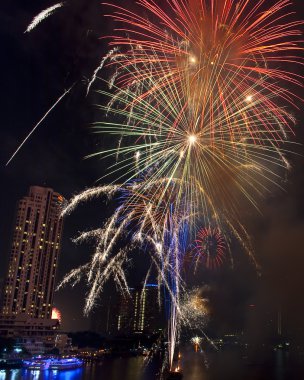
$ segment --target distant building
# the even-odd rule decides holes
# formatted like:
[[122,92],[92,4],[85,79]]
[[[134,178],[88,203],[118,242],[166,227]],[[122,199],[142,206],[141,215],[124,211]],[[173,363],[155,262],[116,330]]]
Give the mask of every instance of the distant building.
[[55,346],[59,351],[60,354],[69,354],[72,349],[72,338],[68,337],[68,335],[66,334],[57,334],[55,340]]
[[3,278],[0,278],[0,307],[3,303],[4,290],[4,286],[5,280]]
[[117,294],[113,294],[107,297],[105,295],[97,306],[95,307],[90,316],[90,331],[95,332],[104,336],[112,336],[117,334],[117,318],[119,307],[118,303]]
[[138,332],[153,333],[163,328],[162,315],[159,304],[159,289],[157,284],[147,284],[143,287],[129,289],[129,294],[122,294],[120,299],[119,308],[117,327],[118,332],[133,333]]
[[276,338],[284,336],[285,329],[282,318],[282,309],[278,307],[276,301],[267,301],[266,303],[259,302],[252,304],[248,305],[246,316],[246,323],[244,333],[245,338],[249,341],[254,341],[259,339],[263,339],[265,341],[270,341]]
[[120,297],[118,308],[117,323],[117,331],[120,332],[125,333],[129,333],[133,332],[134,328],[134,321],[135,299],[135,289],[133,288],[128,288],[129,292],[122,293]]
[[19,340],[18,338],[17,345],[19,346],[26,349],[31,355],[39,355],[44,354],[44,353],[46,350],[46,346],[45,342],[39,339],[35,338],[20,338]]
[[28,195],[24,197],[18,202],[7,277],[5,283],[0,322],[0,336],[34,336],[49,337],[53,335],[58,327],[58,320],[51,319],[56,275],[62,230],[61,208],[64,198],[49,188],[31,186]]

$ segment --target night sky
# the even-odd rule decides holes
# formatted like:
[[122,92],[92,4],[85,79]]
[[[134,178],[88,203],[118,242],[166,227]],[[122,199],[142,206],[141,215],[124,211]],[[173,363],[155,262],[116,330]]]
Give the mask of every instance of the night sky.
[[[104,144],[100,137],[93,135],[89,125],[97,120],[101,120],[101,115],[96,109],[95,104],[103,100],[92,91],[86,98],[86,83],[107,50],[106,41],[99,38],[110,33],[112,26],[109,19],[102,17],[103,7],[98,0],[73,0],[29,33],[24,34],[25,29],[35,15],[55,2],[45,1],[31,2],[2,0],[0,12],[1,53],[1,92],[0,169],[1,177],[0,252],[1,256],[0,279],[5,277],[16,201],[26,194],[30,185],[50,186],[67,198],[87,187],[93,186],[104,173],[105,164],[97,159],[84,160],[84,156],[100,149]],[[217,273],[199,272],[195,279],[197,285],[202,285],[207,281],[211,287],[210,298],[214,326],[220,326],[225,331],[249,324],[248,305],[255,304],[258,310],[272,309],[276,305],[282,305],[286,334],[304,340],[304,331],[301,327],[304,312],[303,281],[304,257],[304,169],[303,146],[293,146],[295,153],[288,156],[293,169],[282,180],[280,184],[285,190],[273,187],[260,203],[262,214],[250,209],[241,210],[253,242],[257,259],[261,265],[261,275],[258,275],[252,263],[236,245],[234,249],[235,266],[233,270],[227,265]],[[63,241],[58,274],[58,281],[69,270],[87,261],[92,250],[87,246],[74,246],[70,240],[80,230],[98,226],[112,210],[111,206],[101,201],[81,208],[65,220]],[[63,313],[64,327],[68,330],[85,329],[90,327],[90,318],[82,317],[82,311],[85,288],[83,283],[74,289],[69,287],[55,294],[55,304]],[[20,142],[55,101],[74,82],[73,89],[38,128],[30,139],[9,165],[5,164]],[[136,268],[140,267],[142,271],[129,270],[131,285],[139,283],[146,265],[147,255],[136,256]],[[294,113],[297,121],[295,142],[304,144],[303,104],[300,104],[300,111]],[[304,18],[302,0],[296,0],[295,4],[299,17]],[[123,2],[132,7],[132,0]],[[111,291],[107,290],[104,297],[108,297]]]

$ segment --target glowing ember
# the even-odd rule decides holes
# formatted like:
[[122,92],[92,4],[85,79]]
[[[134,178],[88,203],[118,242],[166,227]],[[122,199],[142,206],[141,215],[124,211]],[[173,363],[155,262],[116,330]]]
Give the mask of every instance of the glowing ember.
[[60,323],[62,319],[61,320],[62,316],[61,318],[61,313],[57,308],[53,308],[52,311],[51,319],[55,319],[59,320]]

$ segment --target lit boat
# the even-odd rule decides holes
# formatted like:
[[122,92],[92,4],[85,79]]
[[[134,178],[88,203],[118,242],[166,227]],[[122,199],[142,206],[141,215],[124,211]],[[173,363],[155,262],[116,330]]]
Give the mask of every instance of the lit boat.
[[51,359],[38,358],[34,358],[31,360],[24,360],[23,363],[23,367],[30,370],[45,370],[49,369],[50,365]]
[[69,358],[65,358],[57,359],[53,359],[50,364],[50,369],[55,370],[69,370],[79,368],[83,366],[84,362],[81,360],[77,358],[73,357]]
[[84,363],[83,362],[83,361],[74,357],[70,357],[72,358],[34,358],[31,360],[24,360],[23,363],[23,367],[30,370],[70,370],[82,367]]

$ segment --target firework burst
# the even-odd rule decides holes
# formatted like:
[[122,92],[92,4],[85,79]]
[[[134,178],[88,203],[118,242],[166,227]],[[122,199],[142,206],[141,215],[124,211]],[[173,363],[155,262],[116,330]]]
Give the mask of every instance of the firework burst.
[[279,182],[281,169],[290,167],[285,155],[289,147],[282,147],[292,133],[293,117],[283,105],[294,102],[296,96],[286,89],[284,80],[299,86],[301,78],[294,73],[272,68],[279,63],[303,63],[297,55],[300,32],[298,28],[301,22],[289,22],[289,14],[280,14],[290,5],[289,1],[281,0],[265,11],[263,6],[264,0],[251,9],[246,1],[236,4],[225,1],[168,1],[169,9],[164,10],[158,4],[140,0],[139,4],[151,15],[152,21],[112,4],[114,20],[125,27],[117,28],[110,44],[115,46],[101,63],[116,70],[108,82],[111,92],[100,92],[109,99],[107,105],[99,107],[109,117],[124,121],[115,123],[106,121],[94,125],[98,133],[120,135],[118,147],[91,155],[114,156],[117,161],[109,169],[109,175],[128,181],[151,169],[151,182],[164,177],[180,181],[177,203],[181,195],[188,200],[192,207],[191,214],[195,219],[198,214],[205,224],[223,225],[223,230],[227,228],[242,242],[247,252],[252,252],[248,236],[242,224],[239,211],[243,198],[258,208],[257,198],[266,192],[270,184]]
[[215,269],[222,265],[225,259],[225,251],[227,245],[221,233],[218,228],[213,228],[209,227],[207,228],[202,228],[197,234],[195,242],[195,251],[194,255],[195,265],[197,265],[201,260],[205,266],[209,269]]
[[110,44],[119,50],[108,65],[115,66],[119,73],[115,75],[117,86],[123,90],[133,89],[135,95],[133,104],[150,98],[152,94],[157,98],[159,91],[166,91],[168,84],[173,85],[179,97],[183,96],[200,117],[198,126],[203,129],[206,117],[218,122],[211,122],[212,131],[221,130],[223,122],[225,128],[229,125],[230,137],[233,141],[240,139],[240,134],[234,123],[237,109],[238,124],[241,119],[250,134],[262,129],[271,133],[273,129],[267,118],[255,117],[256,123],[248,123],[248,113],[241,110],[250,105],[251,113],[260,112],[261,107],[275,116],[285,129],[289,130],[290,120],[284,109],[277,106],[278,102],[285,104],[296,104],[298,98],[288,90],[286,83],[302,86],[302,78],[293,72],[281,68],[285,63],[298,64],[303,63],[299,56],[301,34],[300,27],[303,21],[291,21],[291,1],[285,0],[275,1],[270,6],[263,0],[253,5],[248,1],[244,0],[237,2],[222,0],[194,0],[168,1],[166,8],[154,1],[139,0],[138,3],[147,15],[143,17],[119,6],[111,5],[112,12],[109,16],[117,22],[116,35],[112,36]]
[[191,328],[195,327],[195,329],[203,330],[207,323],[209,315],[209,300],[204,295],[204,288],[195,288],[190,290],[186,289],[185,290],[181,298],[180,309],[180,316],[181,324],[186,327]]
[[[281,136],[282,143],[286,136],[283,126],[278,123],[276,117],[257,107],[255,114],[250,116],[250,106],[246,105],[242,113],[249,112],[246,126],[240,118],[234,126],[240,133],[238,140],[232,140],[230,132],[231,125],[222,125],[220,130],[213,131],[213,124],[217,120],[205,119],[204,128],[200,129],[200,116],[193,112],[189,104],[185,104],[176,94],[174,87],[168,85],[165,91],[158,94],[157,102],[152,96],[151,102],[144,101],[132,105],[132,119],[127,109],[133,97],[128,93],[113,96],[120,105],[120,109],[112,105],[113,93],[101,92],[110,98],[110,105],[99,107],[111,117],[125,117],[130,122],[122,123],[111,123],[106,120],[94,126],[96,133],[124,136],[123,141],[120,139],[119,147],[93,154],[95,156],[120,158],[109,167],[108,175],[115,176],[121,180],[129,181],[140,176],[146,176],[146,181],[157,182],[165,178],[175,182],[173,195],[171,185],[161,190],[171,192],[171,198],[175,197],[175,206],[183,199],[183,204],[175,208],[179,209],[186,207],[191,217],[190,227],[195,230],[197,222],[219,226],[222,231],[230,231],[239,240],[250,255],[252,251],[249,238],[241,221],[240,211],[247,202],[258,209],[258,199],[274,184],[280,185],[280,173],[289,168],[285,155],[288,151],[287,147],[280,147],[274,135]],[[249,133],[248,128],[249,123],[256,124],[256,116],[260,118],[269,118],[273,134],[269,135],[261,125],[261,130]],[[154,196],[160,196],[155,190]],[[225,236],[228,242],[230,236]]]
[[[112,4],[112,17],[118,25],[110,43],[111,49],[94,73],[88,87],[88,91],[96,80],[101,66],[110,69],[115,73],[106,81],[110,91],[100,91],[101,95],[108,98],[108,103],[100,107],[106,118],[95,126],[95,132],[117,136],[118,146],[91,155],[116,158],[106,174],[123,184],[90,189],[75,197],[65,211],[71,210],[81,202],[92,197],[110,194],[119,195],[119,207],[102,228],[81,234],[75,241],[96,240],[96,248],[90,263],[71,272],[63,282],[79,281],[81,275],[85,275],[90,286],[85,312],[90,310],[105,281],[112,276],[121,290],[127,288],[124,267],[128,261],[128,253],[134,244],[152,247],[150,258],[157,269],[159,281],[169,292],[171,303],[170,317],[168,322],[169,364],[171,368],[182,319],[189,320],[181,308],[184,288],[181,276],[181,265],[189,234],[196,229],[197,221],[215,228],[198,234],[197,247],[209,267],[219,264],[223,257],[223,246],[219,231],[226,231],[224,237],[229,247],[229,240],[226,235],[233,234],[251,255],[250,239],[242,223],[239,210],[245,201],[258,208],[257,198],[265,193],[273,183],[279,184],[281,170],[290,168],[284,153],[289,151],[287,143],[293,130],[294,119],[287,109],[289,105],[297,105],[299,99],[286,85],[301,86],[302,77],[283,68],[284,64],[303,65],[303,60],[299,58],[300,26],[303,22],[291,21],[290,0],[274,1],[269,7],[264,0],[252,4],[247,0],[234,1],[228,0],[168,0],[164,8],[154,1],[138,0],[145,16]],[[207,237],[213,236],[217,244],[216,254],[213,258],[206,242]],[[117,242],[126,233],[131,243],[125,249],[118,249]],[[198,306],[192,299],[191,304]]]

